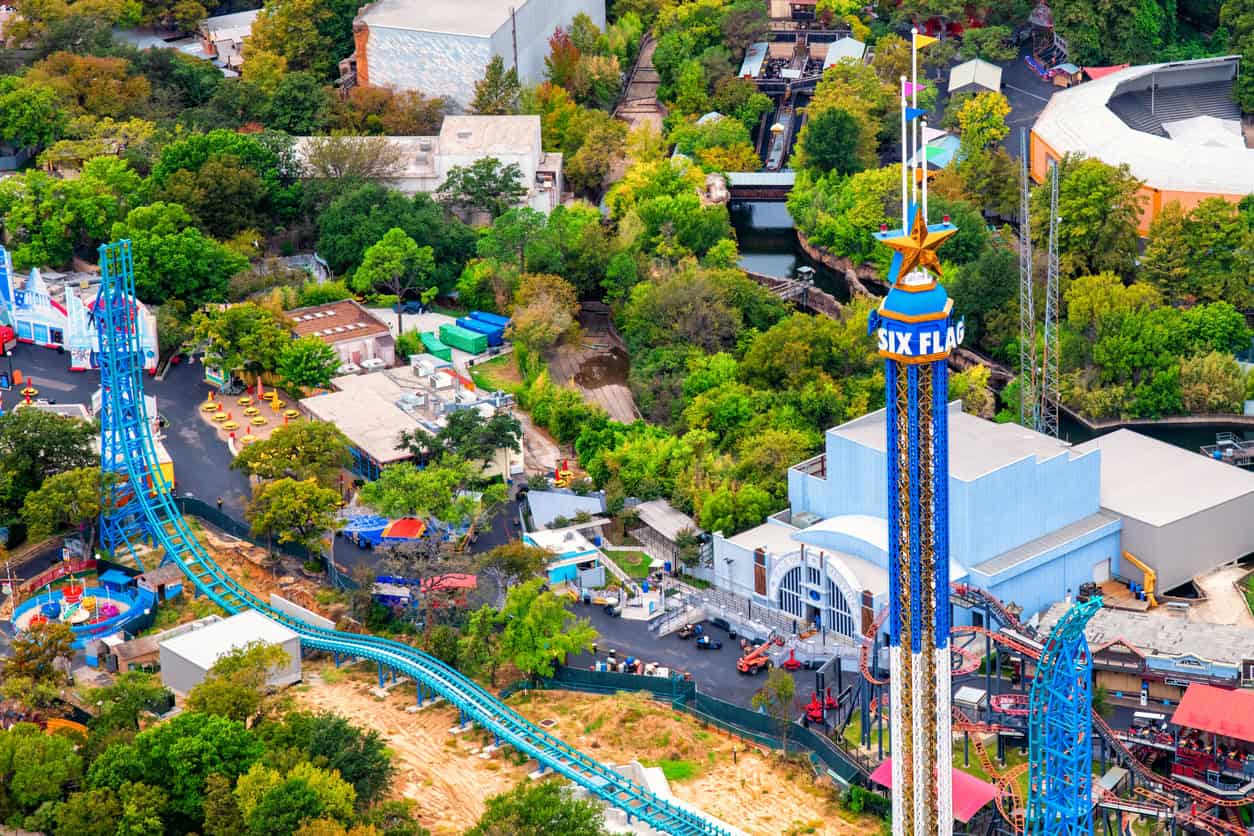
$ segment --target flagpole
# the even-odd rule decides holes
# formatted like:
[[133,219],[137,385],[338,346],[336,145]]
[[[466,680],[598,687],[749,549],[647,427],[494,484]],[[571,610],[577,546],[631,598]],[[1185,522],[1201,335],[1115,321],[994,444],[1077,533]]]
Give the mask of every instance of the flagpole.
[[922,168],[922,197],[923,217],[925,226],[929,221],[928,208],[928,181],[926,151],[926,139],[927,121],[926,117],[921,117],[921,131],[924,143],[920,150],[922,158],[921,162]]
[[[917,70],[918,59],[917,36],[918,32],[917,27],[912,27],[911,32],[912,70],[910,90],[911,98],[911,107],[917,110],[917,97],[918,93]],[[918,202],[918,187],[917,178],[912,170],[911,196],[913,201]],[[917,125],[913,129],[914,143],[913,143],[916,154],[915,164],[912,168],[917,167],[917,150],[919,146],[918,141],[919,136]]]
[[907,137],[907,124],[906,77],[903,73],[900,77],[901,88],[900,92],[901,114],[901,146],[902,150],[901,179],[902,186],[901,199],[902,234],[908,234],[909,230],[908,222],[909,196],[907,167],[909,159]]

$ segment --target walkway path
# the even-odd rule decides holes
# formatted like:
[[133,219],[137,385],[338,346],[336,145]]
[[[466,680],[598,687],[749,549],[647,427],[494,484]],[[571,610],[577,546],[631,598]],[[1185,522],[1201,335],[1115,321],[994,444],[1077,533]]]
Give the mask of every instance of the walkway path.
[[1222,567],[1194,580],[1208,599],[1190,607],[1189,616],[1191,621],[1219,624],[1226,624],[1254,628],[1254,619],[1244,597],[1234,586],[1251,568],[1232,565]]
[[652,60],[657,44],[651,35],[647,35],[628,81],[625,94],[615,111],[615,117],[627,122],[630,128],[634,128],[643,123],[651,123],[661,133],[665,110],[657,100],[657,91],[660,79]]

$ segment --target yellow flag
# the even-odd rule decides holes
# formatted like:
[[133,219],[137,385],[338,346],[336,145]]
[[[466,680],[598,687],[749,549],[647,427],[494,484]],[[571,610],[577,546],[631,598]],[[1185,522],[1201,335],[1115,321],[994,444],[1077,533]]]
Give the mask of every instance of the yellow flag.
[[938,42],[937,38],[916,33],[913,37],[913,44],[916,49],[921,49]]

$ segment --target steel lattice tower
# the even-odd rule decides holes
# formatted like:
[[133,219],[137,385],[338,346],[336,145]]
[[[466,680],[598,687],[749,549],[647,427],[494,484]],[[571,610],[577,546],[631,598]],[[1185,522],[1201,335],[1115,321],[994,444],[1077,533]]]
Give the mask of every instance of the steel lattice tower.
[[[949,836],[953,831],[950,655],[948,505],[948,356],[962,337],[963,325],[950,325],[952,302],[937,280],[942,268],[935,249],[958,231],[946,216],[939,224],[928,223],[928,182],[924,159],[926,123],[917,104],[918,85],[901,78],[902,193],[901,229],[882,228],[876,238],[894,251],[889,274],[892,287],[867,324],[877,336],[879,354],[885,358],[889,614],[892,827],[895,836]],[[914,34],[913,62],[917,79],[917,47],[935,41]]]
[[97,320],[100,348],[101,402],[101,470],[106,501],[101,516],[101,542],[105,548],[118,553],[123,549],[129,550],[138,563],[133,546],[139,540],[153,541],[140,495],[143,491],[166,492],[171,488],[159,468],[137,471],[133,462],[157,462],[149,430],[142,376],[142,357],[130,241],[100,246],[101,283],[93,313]]
[[1058,218],[1059,175],[1057,163],[1050,165],[1051,182],[1050,213],[1048,229],[1048,250],[1044,328],[1044,347],[1041,370],[1039,416],[1036,428],[1039,432],[1057,437],[1059,433],[1058,419],[1059,387],[1059,350],[1058,319],[1060,306],[1059,293]]
[[1038,401],[1036,397],[1036,340],[1033,263],[1030,220],[1030,184],[1028,158],[1028,142],[1026,129],[1020,129],[1021,150],[1021,182],[1019,259],[1020,277],[1019,299],[1020,319],[1020,364],[1020,425],[1034,429],[1038,427]]
[[1051,632],[1039,661],[1031,689],[1029,719],[1030,758],[1029,767],[1030,787],[1026,833],[1052,836],[1090,836],[1092,832],[1092,723],[1091,700],[1092,664],[1084,627],[1103,604],[1100,595],[1071,607]]

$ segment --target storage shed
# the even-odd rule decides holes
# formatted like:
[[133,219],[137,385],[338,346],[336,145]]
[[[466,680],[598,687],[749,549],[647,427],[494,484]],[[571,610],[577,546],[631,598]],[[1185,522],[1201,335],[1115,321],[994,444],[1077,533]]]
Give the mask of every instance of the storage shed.
[[257,641],[283,647],[288,657],[288,664],[273,670],[267,681],[269,685],[284,686],[299,682],[302,675],[299,637],[297,633],[254,610],[246,610],[231,617],[182,634],[160,643],[160,662],[163,685],[184,696],[196,685],[203,681],[214,664],[224,655]]

